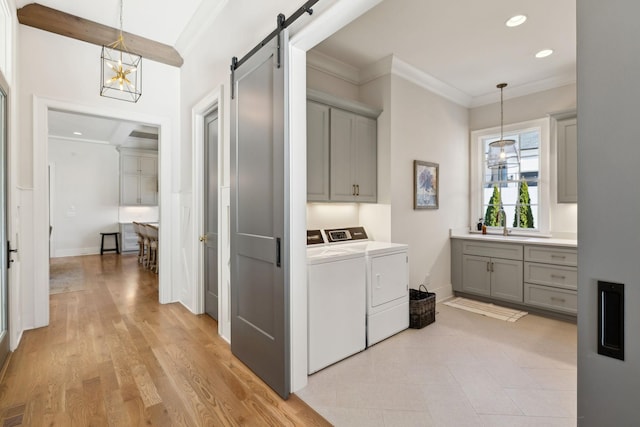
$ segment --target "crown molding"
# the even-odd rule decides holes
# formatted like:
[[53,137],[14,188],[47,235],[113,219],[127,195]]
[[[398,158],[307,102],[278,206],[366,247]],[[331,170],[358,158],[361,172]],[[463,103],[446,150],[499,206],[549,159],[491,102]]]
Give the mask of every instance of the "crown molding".
[[392,63],[392,73],[447,99],[455,103],[468,108],[471,105],[472,97],[425,72],[405,62],[394,56]]
[[[576,76],[572,73],[567,73],[567,74],[528,83],[516,86],[510,86],[505,88],[503,98],[506,100],[520,97],[560,87],[576,83]],[[487,94],[477,96],[473,98],[470,108],[473,108],[499,102],[500,100],[499,92],[495,91]]]
[[307,65],[308,67],[359,86],[361,84],[360,80],[359,71],[356,67],[335,59],[323,53],[322,53],[315,50],[307,52]]
[[[307,54],[307,63],[309,67],[356,85],[363,85],[383,76],[391,74],[398,76],[457,104],[467,108],[473,108],[499,102],[499,95],[496,91],[474,97],[403,61],[394,55],[389,55],[359,70],[355,67],[335,59],[325,54],[310,50]],[[511,86],[504,90],[504,99],[515,98],[576,83],[576,76],[572,72],[564,75],[554,77],[517,86]]]

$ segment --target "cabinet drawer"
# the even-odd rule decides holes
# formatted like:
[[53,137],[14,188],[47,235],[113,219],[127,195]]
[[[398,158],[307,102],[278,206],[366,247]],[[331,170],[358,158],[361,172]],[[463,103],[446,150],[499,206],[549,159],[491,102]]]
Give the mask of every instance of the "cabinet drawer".
[[521,260],[523,259],[523,246],[514,244],[491,243],[472,241],[464,241],[463,246],[463,252],[464,254],[506,259]]
[[524,260],[527,261],[537,262],[560,265],[573,266],[577,266],[577,249],[573,248],[534,246],[525,246],[524,251]]
[[541,285],[554,286],[570,289],[577,289],[577,268],[535,263],[525,262],[524,273],[524,281],[527,282]]
[[577,314],[577,291],[556,288],[552,288],[528,283],[524,283],[524,289],[525,293],[524,298],[524,302],[530,305],[571,314]]

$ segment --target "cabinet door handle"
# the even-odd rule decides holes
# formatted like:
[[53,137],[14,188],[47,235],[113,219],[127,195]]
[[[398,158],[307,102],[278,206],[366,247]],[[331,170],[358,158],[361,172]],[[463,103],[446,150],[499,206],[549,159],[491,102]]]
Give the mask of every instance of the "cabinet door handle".
[[566,276],[562,275],[557,275],[553,274],[552,273],[551,278],[559,279],[563,279],[562,280],[566,279]]
[[356,184],[356,196],[359,196],[359,184]]
[[564,255],[559,255],[553,254],[552,253],[551,258],[564,259],[566,259],[566,256]]
[[356,195],[356,191],[355,187],[356,188],[355,184],[352,184],[352,195],[354,196]]
[[486,265],[486,271],[489,272],[491,271],[490,266],[490,262],[487,262]]
[[550,297],[551,302],[552,301],[555,301],[563,303],[567,302],[566,301],[564,298],[552,297]]

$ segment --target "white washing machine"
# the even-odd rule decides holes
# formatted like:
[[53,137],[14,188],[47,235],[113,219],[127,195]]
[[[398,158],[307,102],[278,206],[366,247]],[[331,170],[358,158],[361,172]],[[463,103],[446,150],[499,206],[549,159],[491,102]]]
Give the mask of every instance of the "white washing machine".
[[366,348],[366,269],[365,254],[335,246],[324,246],[315,233],[321,230],[309,230],[308,235],[307,261],[308,287],[308,373],[310,374],[341,360]]
[[408,245],[367,240],[367,235],[363,227],[351,227],[353,228],[324,230],[329,244],[338,243],[342,244],[328,247],[337,248],[342,248],[359,253],[364,253],[366,261],[366,277],[367,347],[377,343],[409,327],[409,278]]

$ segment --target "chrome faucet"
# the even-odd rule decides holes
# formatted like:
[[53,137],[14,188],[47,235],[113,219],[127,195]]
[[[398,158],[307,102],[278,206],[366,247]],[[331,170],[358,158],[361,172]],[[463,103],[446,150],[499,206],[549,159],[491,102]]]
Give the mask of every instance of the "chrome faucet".
[[509,235],[509,231],[507,228],[507,222],[506,213],[504,209],[504,208],[501,207],[498,212],[497,217],[498,218],[502,218],[503,224],[503,236],[507,236]]

